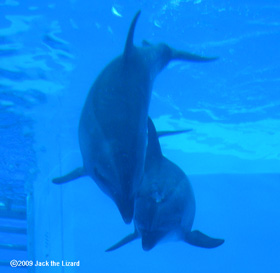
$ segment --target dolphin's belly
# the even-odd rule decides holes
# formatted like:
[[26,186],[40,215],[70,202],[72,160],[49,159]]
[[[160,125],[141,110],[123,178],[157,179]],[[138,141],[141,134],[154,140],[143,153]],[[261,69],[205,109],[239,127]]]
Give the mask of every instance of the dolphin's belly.
[[[135,166],[139,163],[143,168],[146,143],[146,138],[148,109],[150,98],[150,92],[149,83],[143,83],[139,73],[120,73],[117,64],[112,71],[102,73],[93,86],[87,99],[81,117],[79,130],[83,140],[80,139],[81,150],[86,150],[84,153],[88,154],[88,147],[92,146],[96,149],[104,149],[104,145],[98,145],[98,143],[104,143],[104,140],[110,146],[111,152],[110,157],[119,159],[121,155],[127,158],[128,162],[132,160]],[[97,155],[91,154],[93,158]],[[82,144],[86,141],[86,145]]]
[[149,79],[146,72],[137,72],[134,70],[129,70],[121,71],[120,59],[116,59],[99,76],[90,91],[86,101],[81,115],[79,129],[79,137],[80,147],[86,172],[94,179],[101,189],[113,199],[118,204],[120,200],[133,199],[134,194],[139,187],[143,174],[146,149],[147,127],[148,110],[150,99],[151,91]]

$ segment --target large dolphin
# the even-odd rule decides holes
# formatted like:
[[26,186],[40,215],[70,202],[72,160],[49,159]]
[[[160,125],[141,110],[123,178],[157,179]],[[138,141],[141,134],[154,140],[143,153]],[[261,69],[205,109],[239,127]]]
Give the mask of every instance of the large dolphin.
[[187,177],[181,169],[162,155],[160,146],[155,128],[151,120],[149,118],[148,133],[148,143],[144,178],[136,197],[135,202],[135,214],[134,219],[135,231],[107,250],[112,251],[138,238],[142,238],[142,248],[145,250],[150,250],[160,241],[169,234],[173,233],[177,235],[179,239],[196,246],[207,248],[212,248],[217,247],[223,244],[224,240],[211,238],[197,230],[192,231],[192,227],[195,215],[195,199],[191,185]]
[[133,43],[134,30],[140,11],[134,17],[129,30],[123,54],[119,56],[107,65],[99,75],[91,88],[82,111],[79,127],[79,140],[80,148],[83,159],[83,166],[62,177],[54,179],[54,183],[60,184],[86,175],[91,177],[104,192],[113,199],[126,223],[130,223],[133,217],[134,203],[134,197],[140,185],[143,176],[146,147],[148,111],[153,82],[157,74],[172,60],[181,60],[199,62],[213,61],[217,58],[207,58],[173,49],[165,44],[152,45],[144,42],[142,47],[136,47]]

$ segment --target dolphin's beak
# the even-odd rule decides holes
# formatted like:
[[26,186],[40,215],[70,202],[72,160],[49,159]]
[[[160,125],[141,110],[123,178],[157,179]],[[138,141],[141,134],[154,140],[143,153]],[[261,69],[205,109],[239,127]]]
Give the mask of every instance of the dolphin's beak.
[[118,202],[117,205],[123,219],[126,224],[130,224],[133,218],[134,210],[134,200],[135,199],[131,198],[127,200],[121,200],[121,202]]
[[143,250],[148,251],[152,249],[157,243],[157,236],[153,236],[152,234],[147,234],[143,233],[142,236],[142,246]]

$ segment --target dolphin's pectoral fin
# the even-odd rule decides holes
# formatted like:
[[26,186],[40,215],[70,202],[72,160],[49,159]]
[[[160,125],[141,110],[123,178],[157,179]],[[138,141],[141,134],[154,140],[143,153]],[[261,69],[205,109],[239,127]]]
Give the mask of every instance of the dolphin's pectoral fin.
[[80,167],[63,176],[56,178],[55,178],[51,181],[56,184],[60,184],[68,182],[76,179],[88,175],[85,172],[83,167]]
[[172,49],[172,53],[171,60],[181,60],[197,62],[205,62],[214,61],[218,59],[218,57],[204,57],[194,54],[182,51],[178,51],[174,49]]
[[132,53],[134,48],[133,40],[134,34],[136,23],[141,12],[140,10],[139,10],[134,17],[132,23],[131,23],[127,38],[124,53],[124,59],[125,63],[126,61]]
[[105,251],[108,252],[109,252],[117,249],[131,242],[140,237],[138,232],[136,230],[135,232],[130,234],[121,240],[117,243],[112,246]]
[[167,131],[157,131],[157,136],[160,137],[170,136],[180,134],[190,132],[194,130],[192,129],[185,129],[187,130],[183,130]]
[[145,47],[150,47],[151,45],[151,43],[146,40],[143,40],[142,42],[142,46]]
[[219,246],[223,244],[224,242],[224,240],[222,239],[218,239],[212,238],[208,236],[197,230],[194,230],[194,231],[187,233],[184,239],[184,241],[192,245],[205,248],[214,248]]

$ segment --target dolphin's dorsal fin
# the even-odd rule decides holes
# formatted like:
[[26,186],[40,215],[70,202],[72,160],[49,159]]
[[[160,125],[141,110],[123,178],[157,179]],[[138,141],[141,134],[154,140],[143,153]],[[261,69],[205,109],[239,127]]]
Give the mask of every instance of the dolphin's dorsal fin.
[[79,178],[88,175],[85,172],[83,167],[78,167],[80,168],[77,168],[71,172],[63,176],[56,178],[55,178],[51,181],[55,184],[62,184]]
[[185,235],[184,241],[192,245],[204,248],[214,248],[219,246],[223,244],[225,240],[221,239],[212,238],[208,236],[197,230],[193,230],[195,231],[190,232]]
[[136,229],[134,232],[135,233],[132,233],[128,235],[121,240],[117,243],[112,246],[105,251],[108,252],[109,252],[117,249],[131,242],[140,237],[140,236]]
[[157,131],[157,136],[160,137],[170,136],[180,134],[190,132],[194,130],[192,129],[185,129],[187,130],[182,130],[166,131]]
[[150,117],[148,119],[148,139],[147,154],[147,158],[160,158],[162,157],[162,153],[155,126],[154,125]]
[[135,28],[137,20],[138,19],[141,12],[140,10],[139,10],[134,17],[130,26],[130,27],[127,38],[124,53],[124,60],[126,61],[132,53],[134,48],[133,40]]

